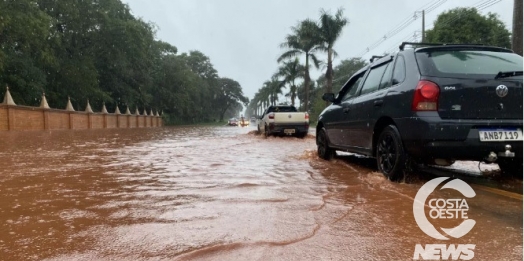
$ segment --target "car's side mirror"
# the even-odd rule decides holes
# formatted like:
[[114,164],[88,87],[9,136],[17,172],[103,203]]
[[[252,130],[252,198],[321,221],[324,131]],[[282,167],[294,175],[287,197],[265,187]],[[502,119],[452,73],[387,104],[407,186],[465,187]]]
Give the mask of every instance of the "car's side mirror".
[[324,93],[322,97],[322,98],[324,101],[333,102],[335,101],[335,97],[334,93]]

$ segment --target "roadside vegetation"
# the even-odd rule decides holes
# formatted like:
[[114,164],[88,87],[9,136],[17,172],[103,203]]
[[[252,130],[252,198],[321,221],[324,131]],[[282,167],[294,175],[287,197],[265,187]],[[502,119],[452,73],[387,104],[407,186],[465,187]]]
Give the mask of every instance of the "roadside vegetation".
[[[337,92],[349,78],[355,72],[369,63],[360,57],[344,58],[333,68],[333,60],[337,58],[334,46],[341,35],[343,29],[350,24],[348,19],[343,16],[343,9],[339,9],[333,14],[321,9],[318,20],[307,19],[298,22],[295,26],[291,27],[291,33],[286,37],[281,45],[283,52],[277,61],[278,65],[276,72],[271,76],[271,81],[264,83],[250,102],[246,114],[250,115],[260,115],[267,106],[281,104],[282,97],[290,99],[289,105],[295,105],[295,96],[298,100],[297,109],[309,112],[312,123],[316,123],[319,115],[327,105],[321,98],[324,92]],[[432,43],[460,43],[481,44],[511,48],[511,33],[497,15],[492,13],[485,15],[480,14],[476,8],[456,8],[444,12],[439,15],[431,30],[427,30],[425,42]],[[310,70],[321,68],[323,73],[317,80],[310,80]]]
[[38,106],[44,92],[51,107],[64,109],[69,96],[75,110],[84,110],[88,99],[95,111],[100,111],[103,102],[112,113],[117,107],[123,112],[128,105],[133,113],[137,107],[142,113],[144,109],[162,112],[167,124],[180,124],[218,121],[237,114],[248,102],[239,83],[235,80],[220,76],[206,55],[196,50],[179,54],[176,47],[156,39],[157,27],[134,16],[128,6],[119,0],[90,1],[66,0],[0,0],[0,87],[0,95],[4,93],[6,84],[18,105]]

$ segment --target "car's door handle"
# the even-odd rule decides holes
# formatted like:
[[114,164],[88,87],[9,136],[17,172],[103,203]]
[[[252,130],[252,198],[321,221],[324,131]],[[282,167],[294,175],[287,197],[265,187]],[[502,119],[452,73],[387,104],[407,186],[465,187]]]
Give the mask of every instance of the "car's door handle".
[[343,111],[345,114],[349,113],[350,110],[349,107],[345,107],[344,106]]
[[374,102],[374,106],[377,106],[378,107],[383,105],[383,100],[375,100]]

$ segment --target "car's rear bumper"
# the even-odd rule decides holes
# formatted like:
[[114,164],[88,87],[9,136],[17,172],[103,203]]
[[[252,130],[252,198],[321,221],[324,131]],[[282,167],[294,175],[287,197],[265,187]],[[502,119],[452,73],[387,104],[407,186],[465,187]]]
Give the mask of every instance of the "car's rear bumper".
[[523,152],[523,141],[517,141],[481,142],[479,135],[479,129],[517,128],[522,130],[523,120],[444,120],[439,117],[413,117],[409,118],[394,119],[403,141],[404,146],[408,153],[416,158],[427,160],[429,159],[442,158],[460,160],[482,160],[488,156],[490,152],[501,153],[505,153],[505,145],[511,145],[511,151],[515,153],[515,157],[522,158]]
[[270,123],[268,127],[271,134],[284,134],[290,131],[285,131],[288,130],[294,130],[295,135],[296,134],[303,134],[308,132],[309,130],[309,124],[307,123],[290,123],[282,124],[274,123]]

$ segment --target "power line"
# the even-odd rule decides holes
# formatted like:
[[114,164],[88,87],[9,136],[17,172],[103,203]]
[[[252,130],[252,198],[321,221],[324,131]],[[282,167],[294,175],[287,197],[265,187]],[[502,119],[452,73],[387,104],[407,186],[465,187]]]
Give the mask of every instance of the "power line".
[[419,18],[416,13],[420,13],[424,9],[426,14],[436,9],[448,0],[435,0],[416,10],[413,16],[408,17],[407,19],[403,20],[403,22],[396,26],[388,32],[381,38],[372,44],[367,47],[366,49],[359,53],[357,57],[361,57],[378,46],[403,30],[412,23]]
[[[502,1],[503,0],[483,0],[474,4],[473,7],[477,9],[479,12],[488,8]],[[410,34],[402,40],[399,42],[414,42],[418,41],[419,36],[417,34],[421,32],[417,31],[416,31],[412,33],[414,34]],[[453,23],[461,18],[461,16],[457,16],[443,23],[441,23],[445,26],[449,25]],[[394,52],[398,49],[398,45],[400,44],[397,44],[392,47],[386,50],[384,53],[389,54]],[[426,26],[425,29],[426,30],[433,28],[430,26]]]
[[[503,0],[483,0],[478,2],[473,5],[473,8],[477,9],[479,12],[492,6],[502,1]],[[450,25],[461,18],[462,16],[458,15],[460,16],[456,16],[449,20],[442,23],[442,26],[446,26]],[[425,29],[427,30],[432,28],[432,26],[427,26]]]

